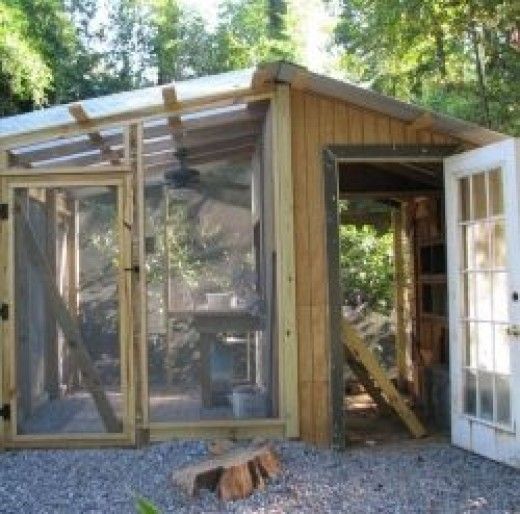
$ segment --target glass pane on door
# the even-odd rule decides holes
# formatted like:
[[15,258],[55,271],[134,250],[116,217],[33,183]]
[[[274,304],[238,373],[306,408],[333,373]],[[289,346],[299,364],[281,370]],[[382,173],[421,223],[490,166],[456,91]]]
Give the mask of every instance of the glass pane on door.
[[16,388],[16,434],[121,433],[123,408],[120,332],[120,310],[119,293],[121,284],[118,191],[114,186],[69,186],[63,187],[14,188],[14,261],[15,329],[14,345]]
[[464,407],[466,414],[496,424],[507,425],[511,423],[510,410],[510,342],[506,332],[509,323],[508,300],[508,283],[509,279],[505,248],[505,222],[502,169],[495,169],[459,179],[459,234],[462,252],[460,271],[463,290],[461,311],[461,329],[465,339],[463,365],[463,389]]

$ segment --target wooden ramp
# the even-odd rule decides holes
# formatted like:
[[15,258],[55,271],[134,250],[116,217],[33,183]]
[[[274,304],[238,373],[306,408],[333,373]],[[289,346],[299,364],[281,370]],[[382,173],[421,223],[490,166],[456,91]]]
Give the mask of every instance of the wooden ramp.
[[427,434],[423,425],[394,386],[357,330],[347,320],[342,319],[342,336],[347,363],[358,378],[368,393],[383,411],[393,411],[403,422],[414,437],[419,438]]

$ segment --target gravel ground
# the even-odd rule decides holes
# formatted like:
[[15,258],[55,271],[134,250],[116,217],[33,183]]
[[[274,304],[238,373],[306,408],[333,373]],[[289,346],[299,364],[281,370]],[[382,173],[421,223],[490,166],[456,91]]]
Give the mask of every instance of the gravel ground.
[[349,449],[343,453],[315,449],[301,443],[285,442],[278,445],[285,471],[262,492],[258,492],[245,500],[226,504],[221,503],[209,492],[195,499],[188,499],[169,483],[169,475],[172,469],[206,455],[206,444],[202,442],[175,442],[153,445],[141,450],[61,450],[4,452],[0,454],[0,512],[8,514],[55,513],[135,513],[135,498],[142,495],[154,502],[163,512],[208,513],[215,512],[258,513],[293,512],[297,513],[376,512],[520,512],[520,472],[454,448],[443,442],[423,441]]

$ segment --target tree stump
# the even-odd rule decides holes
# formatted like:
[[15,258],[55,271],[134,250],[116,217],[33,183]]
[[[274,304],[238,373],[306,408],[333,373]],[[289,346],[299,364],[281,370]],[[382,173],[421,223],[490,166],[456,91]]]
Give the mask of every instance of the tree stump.
[[218,497],[224,501],[236,500],[247,497],[256,489],[262,490],[265,486],[266,480],[277,475],[281,469],[280,460],[271,445],[267,445],[249,447],[232,450],[225,454],[220,456],[211,457],[201,462],[187,466],[172,473],[172,482],[191,496],[198,494],[201,489],[208,489],[217,493]]

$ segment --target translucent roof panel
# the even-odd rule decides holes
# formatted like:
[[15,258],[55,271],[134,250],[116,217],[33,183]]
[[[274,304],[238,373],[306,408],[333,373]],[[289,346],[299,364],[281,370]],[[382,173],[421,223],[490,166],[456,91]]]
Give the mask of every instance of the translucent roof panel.
[[249,69],[241,70],[211,76],[194,79],[188,81],[178,82],[176,86],[177,97],[179,101],[185,101],[221,93],[230,92],[236,89],[244,89],[250,87],[255,70],[253,67]]
[[73,121],[74,119],[70,114],[66,105],[59,106],[38,110],[28,113],[7,117],[0,118],[0,136],[22,134],[33,129],[41,129],[50,128],[54,126]]
[[[116,114],[127,113],[134,111],[162,105],[163,101],[162,92],[163,86],[155,86],[136,90],[119,93],[81,101],[83,107],[89,118],[95,119]],[[255,68],[192,79],[175,83],[177,98],[181,102],[250,87]],[[0,118],[0,136],[16,135],[35,130],[50,128],[75,121],[68,109],[69,104],[48,108],[10,117]]]

